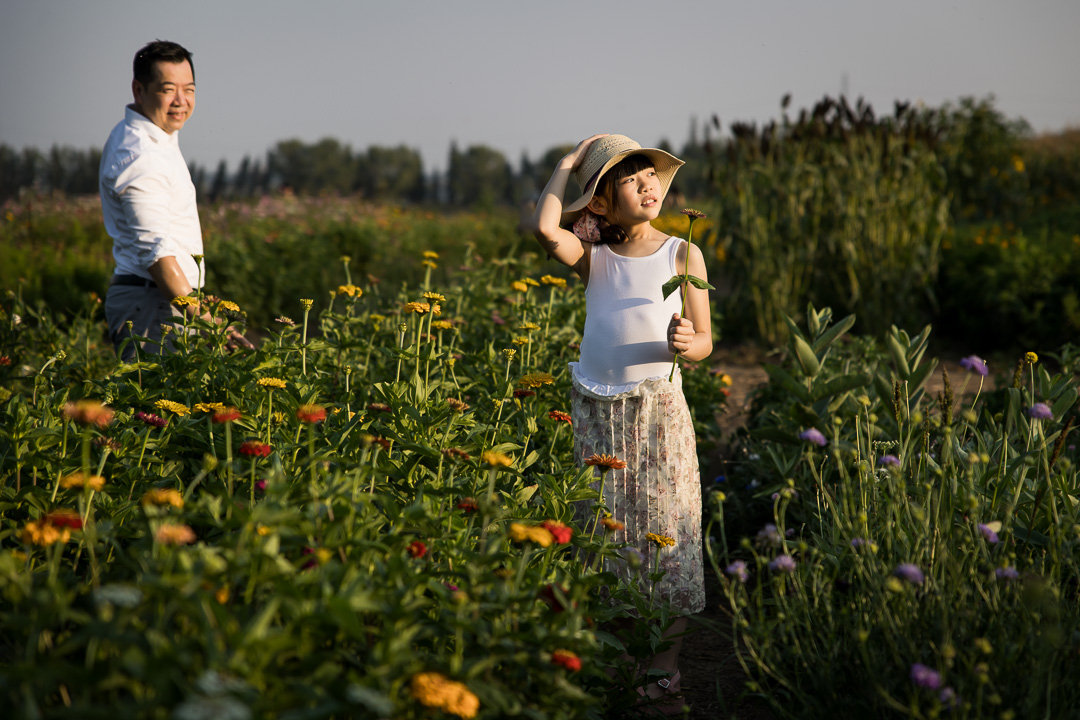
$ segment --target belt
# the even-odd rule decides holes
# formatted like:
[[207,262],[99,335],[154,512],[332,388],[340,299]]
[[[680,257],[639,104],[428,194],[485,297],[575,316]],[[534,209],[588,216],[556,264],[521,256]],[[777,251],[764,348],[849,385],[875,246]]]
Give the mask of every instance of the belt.
[[152,280],[148,279],[132,274],[113,274],[110,285],[145,287],[148,288],[157,288],[156,283]]

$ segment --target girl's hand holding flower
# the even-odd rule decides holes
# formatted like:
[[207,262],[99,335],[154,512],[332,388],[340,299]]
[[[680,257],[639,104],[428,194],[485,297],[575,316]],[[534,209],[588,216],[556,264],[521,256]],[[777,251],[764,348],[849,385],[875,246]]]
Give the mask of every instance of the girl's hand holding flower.
[[693,323],[687,318],[674,314],[669,324],[667,332],[668,347],[668,351],[674,354],[681,354],[689,350],[696,335]]

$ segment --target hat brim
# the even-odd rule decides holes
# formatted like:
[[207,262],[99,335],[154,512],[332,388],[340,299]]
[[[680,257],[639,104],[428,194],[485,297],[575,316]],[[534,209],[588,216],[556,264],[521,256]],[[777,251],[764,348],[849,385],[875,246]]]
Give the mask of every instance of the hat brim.
[[586,184],[582,191],[582,195],[571,204],[564,206],[563,213],[564,220],[571,216],[575,216],[588,205],[594,196],[596,188],[605,173],[624,159],[633,155],[643,155],[652,160],[661,186],[661,201],[666,197],[675,173],[685,162],[662,150],[653,148],[637,148],[619,152],[608,159]]

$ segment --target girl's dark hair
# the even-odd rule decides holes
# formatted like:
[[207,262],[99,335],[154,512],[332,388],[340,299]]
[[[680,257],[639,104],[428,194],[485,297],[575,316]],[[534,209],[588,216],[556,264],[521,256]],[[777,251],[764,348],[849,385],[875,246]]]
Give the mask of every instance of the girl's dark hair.
[[158,62],[180,63],[186,60],[191,67],[193,80],[194,78],[194,66],[191,52],[175,42],[156,40],[141,48],[137,53],[133,62],[133,78],[145,87],[154,81],[154,65]]
[[[611,168],[600,178],[595,193],[606,202],[609,212],[617,210],[617,204],[616,185],[618,181],[655,166],[655,162],[644,154],[633,154],[622,160]],[[600,230],[600,244],[621,244],[627,240],[627,232],[619,225],[613,223]]]

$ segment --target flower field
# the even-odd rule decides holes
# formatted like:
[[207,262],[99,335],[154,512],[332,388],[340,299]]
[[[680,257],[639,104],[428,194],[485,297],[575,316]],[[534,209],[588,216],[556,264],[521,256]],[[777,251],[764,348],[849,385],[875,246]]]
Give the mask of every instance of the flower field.
[[[534,277],[514,260],[471,265],[459,273],[469,281],[433,286],[432,267],[448,260],[429,250],[412,258],[424,281],[390,293],[374,282],[356,285],[345,257],[322,313],[302,297],[295,320],[279,316],[256,351],[224,354],[222,329],[179,337],[181,352],[117,366],[110,350],[101,347],[94,300],[71,322],[8,297],[2,319],[5,354],[0,364],[0,546],[0,701],[23,717],[394,717],[604,717],[627,710],[637,697],[621,654],[651,655],[660,631],[615,636],[608,621],[635,606],[645,617],[662,618],[647,606],[653,558],[617,555],[642,573],[635,587],[616,587],[614,577],[597,571],[602,557],[619,554],[619,529],[599,514],[584,526],[571,526],[572,502],[597,495],[589,483],[613,458],[579,470],[573,464],[566,361],[575,357],[583,304],[580,290],[553,276]],[[723,379],[703,366],[686,370],[685,383],[703,396],[720,397]],[[227,299],[201,298],[212,313],[237,322],[244,307]],[[623,688],[613,687],[604,669],[623,676]]]

